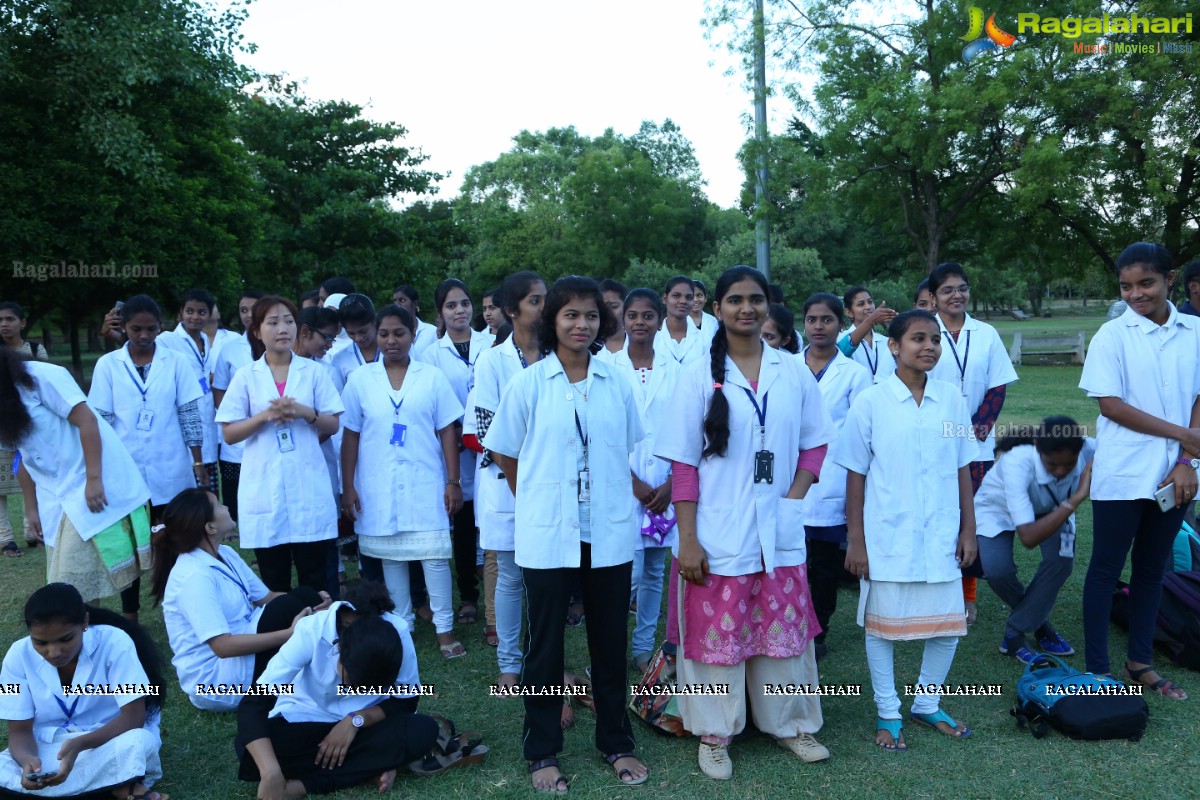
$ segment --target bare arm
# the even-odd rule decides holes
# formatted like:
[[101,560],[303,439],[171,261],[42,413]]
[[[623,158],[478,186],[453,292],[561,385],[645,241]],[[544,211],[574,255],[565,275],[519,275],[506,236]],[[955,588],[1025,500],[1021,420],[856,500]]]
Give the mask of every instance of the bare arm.
[[81,446],[83,450],[86,471],[85,498],[90,511],[97,513],[107,506],[107,499],[104,492],[102,470],[102,445],[98,423],[95,415],[85,403],[81,402],[75,406],[67,416],[67,420],[79,429]]
[[957,554],[962,567],[968,567],[976,560],[977,552],[976,525],[973,500],[974,494],[971,480],[969,466],[964,466],[958,469],[958,489],[960,509],[960,528],[958,540]]
[[846,509],[848,536],[848,544],[845,562],[845,569],[858,577],[869,578],[869,564],[865,541],[864,512],[866,475],[852,471],[847,471]]

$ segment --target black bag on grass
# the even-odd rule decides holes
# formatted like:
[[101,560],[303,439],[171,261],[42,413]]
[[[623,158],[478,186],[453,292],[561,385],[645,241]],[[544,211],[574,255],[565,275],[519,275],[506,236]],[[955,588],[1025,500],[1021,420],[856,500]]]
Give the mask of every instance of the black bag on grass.
[[1129,687],[1114,678],[1078,671],[1051,654],[1039,654],[1027,666],[1017,685],[1017,706],[1011,711],[1019,727],[1028,726],[1035,738],[1042,738],[1051,726],[1070,738],[1086,740],[1126,739],[1136,742],[1144,735],[1150,710],[1141,695],[1127,694]]

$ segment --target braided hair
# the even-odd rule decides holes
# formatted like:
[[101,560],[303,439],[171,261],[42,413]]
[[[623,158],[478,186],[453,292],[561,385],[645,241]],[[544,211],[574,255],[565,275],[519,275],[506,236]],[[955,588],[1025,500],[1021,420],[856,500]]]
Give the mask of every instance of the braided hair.
[[[729,405],[722,388],[726,377],[725,363],[728,352],[728,341],[725,324],[720,321],[710,348],[710,366],[714,389],[708,413],[705,418],[703,428],[706,439],[706,444],[701,457],[725,456],[729,438]],[[714,299],[720,303],[735,283],[748,278],[759,284],[764,294],[769,296],[769,286],[764,274],[753,268],[742,264],[727,269],[716,282]]]

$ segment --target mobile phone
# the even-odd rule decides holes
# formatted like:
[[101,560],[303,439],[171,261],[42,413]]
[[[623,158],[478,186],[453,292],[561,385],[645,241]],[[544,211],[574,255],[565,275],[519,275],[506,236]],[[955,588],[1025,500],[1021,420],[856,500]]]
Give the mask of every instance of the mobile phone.
[[116,310],[120,311],[123,307],[125,303],[122,299],[115,302],[114,306]]
[[52,770],[48,771],[30,773],[25,776],[26,780],[32,782],[43,781],[58,775],[58,770]]
[[1172,482],[1154,492],[1154,498],[1157,502],[1161,510],[1166,511],[1174,509],[1177,505],[1175,484]]

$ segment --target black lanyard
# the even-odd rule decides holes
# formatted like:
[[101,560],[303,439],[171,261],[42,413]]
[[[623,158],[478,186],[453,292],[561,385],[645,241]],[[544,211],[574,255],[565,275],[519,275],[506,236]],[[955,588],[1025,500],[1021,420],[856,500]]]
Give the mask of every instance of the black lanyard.
[[[861,343],[864,357],[866,358],[872,377],[876,375],[879,359],[877,355],[873,360],[871,355],[874,351],[873,336],[872,338],[872,342],[869,346],[865,341]],[[818,376],[817,381],[821,380]]]
[[588,462],[588,455],[589,437],[583,432],[581,422],[577,410],[574,413],[575,425],[579,434],[583,449],[583,452],[585,467]]
[[947,331],[947,337],[950,348],[956,362],[960,375],[960,388],[965,391],[965,375],[969,359],[970,343],[970,330],[965,331],[966,337],[966,342],[964,355],[961,361],[958,356],[957,349],[953,336]]
[[760,432],[761,446],[765,451],[765,421],[767,413],[767,406],[769,397],[769,393],[764,393],[763,402],[761,408],[758,403],[754,393],[746,387],[742,387],[747,396],[753,405],[759,422]]

